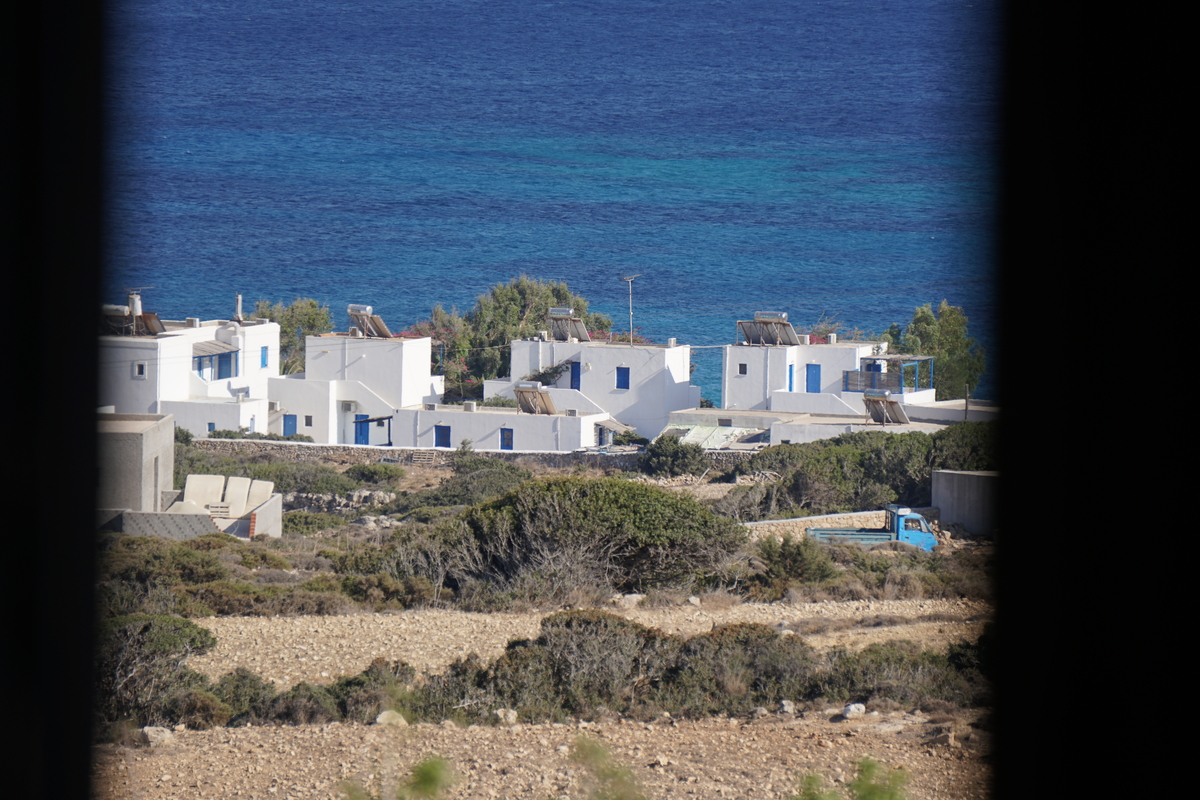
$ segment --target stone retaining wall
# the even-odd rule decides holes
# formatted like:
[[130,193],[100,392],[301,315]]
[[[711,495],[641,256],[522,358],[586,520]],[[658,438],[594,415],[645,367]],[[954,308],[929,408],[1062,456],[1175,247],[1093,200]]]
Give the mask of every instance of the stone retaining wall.
[[[769,536],[780,538],[789,533],[793,539],[801,539],[810,528],[880,528],[886,523],[886,511],[879,511],[824,515],[781,520],[773,520],[743,523],[750,531],[750,538],[756,541]],[[938,522],[938,508],[913,509],[922,515],[933,526]]]
[[[450,465],[454,450],[440,450],[318,444],[264,440],[226,439],[198,439],[193,440],[193,445],[208,452],[229,456],[240,454],[252,455],[265,454],[282,461],[301,462],[325,461],[347,466],[358,464],[375,463],[385,457],[398,460],[402,464],[412,464],[414,454],[420,454],[420,458],[432,458],[432,466],[445,467]],[[555,469],[570,469],[580,466],[604,470],[637,471],[640,453],[605,454],[589,453],[540,453],[490,452],[480,454],[522,465],[523,463]],[[742,451],[709,451],[704,454],[713,463],[713,469],[724,470],[750,458],[754,454]]]

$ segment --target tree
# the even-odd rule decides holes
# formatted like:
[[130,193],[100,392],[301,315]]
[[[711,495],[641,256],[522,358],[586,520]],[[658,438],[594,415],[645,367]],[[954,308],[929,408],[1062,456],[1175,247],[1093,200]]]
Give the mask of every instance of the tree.
[[497,284],[477,298],[474,308],[463,317],[453,308],[449,313],[439,305],[434,308],[430,319],[413,325],[409,332],[438,339],[434,351],[435,369],[447,377],[446,398],[482,396],[482,381],[507,373],[509,361],[509,343],[514,339],[536,335],[537,331],[544,329],[550,307],[570,307],[584,322],[589,331],[607,332],[613,323],[606,315],[589,313],[587,300],[572,293],[564,282],[538,280],[522,275],[506,283]]
[[937,401],[964,397],[967,390],[974,389],[985,370],[984,350],[967,333],[967,319],[961,307],[951,306],[943,299],[935,312],[930,303],[916,308],[911,322],[900,337],[898,325],[893,324],[882,337],[910,354],[934,356],[933,383]]
[[271,305],[269,301],[260,300],[256,302],[254,313],[256,317],[268,319],[280,325],[280,373],[285,374],[303,372],[305,367],[305,337],[333,331],[333,319],[327,305],[319,305],[316,300],[309,298],[298,298],[290,305],[285,307],[281,301]]

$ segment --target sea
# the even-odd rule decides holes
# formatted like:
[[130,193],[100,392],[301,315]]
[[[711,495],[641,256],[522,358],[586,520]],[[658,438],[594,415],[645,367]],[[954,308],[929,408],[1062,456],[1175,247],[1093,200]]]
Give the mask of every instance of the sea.
[[[735,322],[759,311],[785,311],[798,329],[834,318],[845,334],[880,332],[926,303],[960,305],[992,365],[998,352],[996,283],[1001,12],[999,0],[222,0],[113,0],[109,5],[109,176],[106,302],[124,302],[126,289],[141,288],[145,308],[165,319],[229,317],[239,292],[247,305],[312,297],[331,309],[338,330],[347,328],[349,303],[370,304],[394,332],[429,317],[435,304],[467,312],[481,293],[519,275],[563,282],[627,331],[632,287],[633,326],[647,339],[692,344],[693,382],[720,405],[720,346],[735,341]],[[995,378],[987,373],[974,395],[995,398]]]

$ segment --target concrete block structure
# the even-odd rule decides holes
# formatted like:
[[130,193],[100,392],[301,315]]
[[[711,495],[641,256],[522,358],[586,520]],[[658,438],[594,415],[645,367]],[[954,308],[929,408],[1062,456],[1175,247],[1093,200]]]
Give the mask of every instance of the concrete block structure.
[[999,475],[993,471],[966,471],[934,470],[932,477],[932,503],[941,510],[940,521],[943,528],[953,524],[961,525],[969,533],[986,536],[996,536],[998,532],[997,502]]
[[140,295],[131,291],[126,306],[105,306],[99,345],[99,403],[123,414],[172,414],[177,425],[202,438],[210,431],[246,429],[263,433],[271,426],[271,410],[267,394],[269,378],[279,375],[279,325],[263,319],[240,319],[240,307],[232,319],[201,320],[195,317],[180,321],[159,320],[156,314],[142,312]]
[[104,413],[97,415],[97,427],[99,462],[99,484],[95,507],[103,509],[128,509],[136,511],[157,512],[164,509],[163,494],[172,489],[174,465],[174,442],[175,420],[171,414],[130,414]]

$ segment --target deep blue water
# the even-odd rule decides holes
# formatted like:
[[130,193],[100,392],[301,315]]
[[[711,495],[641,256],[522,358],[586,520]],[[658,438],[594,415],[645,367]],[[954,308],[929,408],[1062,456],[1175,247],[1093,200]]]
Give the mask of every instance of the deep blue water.
[[[521,274],[565,281],[621,327],[627,325],[627,287],[619,276],[634,273],[634,323],[650,338],[713,346],[734,340],[734,321],[758,310],[787,310],[798,328],[834,313],[848,327],[875,331],[910,320],[914,306],[946,299],[965,308],[974,335],[995,355],[994,228],[1000,31],[996,1],[590,0],[586,3],[485,0],[303,2],[299,0],[118,0],[113,11],[111,266],[105,299],[119,302],[124,287],[145,286],[144,305],[165,318],[228,316],[238,291],[248,302],[310,296],[329,304],[341,329],[347,303],[371,303],[395,331],[428,316],[435,303],[466,310],[487,287]],[[718,404],[720,355],[717,349],[695,351],[693,380]]]

